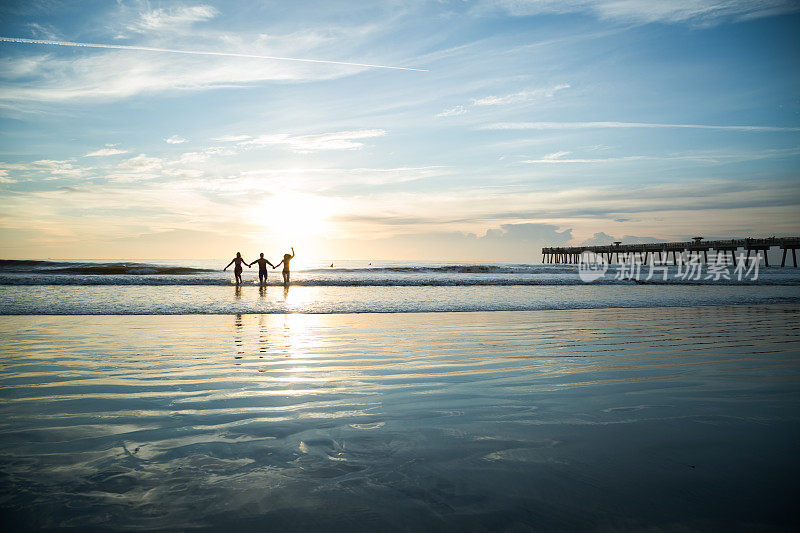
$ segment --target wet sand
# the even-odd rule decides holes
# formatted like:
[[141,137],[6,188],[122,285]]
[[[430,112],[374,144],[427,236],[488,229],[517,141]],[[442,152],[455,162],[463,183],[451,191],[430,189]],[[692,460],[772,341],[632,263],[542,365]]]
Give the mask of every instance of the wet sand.
[[0,378],[0,507],[3,523],[18,527],[104,529],[346,530],[350,531],[449,530],[570,531],[585,530],[794,530],[799,521],[793,505],[800,468],[800,307],[793,305],[456,313],[120,316],[0,316],[1,359]]

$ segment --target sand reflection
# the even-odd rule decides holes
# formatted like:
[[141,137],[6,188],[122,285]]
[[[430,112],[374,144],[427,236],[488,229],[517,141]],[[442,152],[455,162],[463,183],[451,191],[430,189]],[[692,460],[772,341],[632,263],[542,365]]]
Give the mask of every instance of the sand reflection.
[[[63,529],[79,524],[95,530],[216,530],[311,529],[322,524],[339,531],[384,530],[402,526],[410,530],[529,529],[574,530],[654,523],[663,530],[695,530],[709,524],[726,530],[784,515],[787,522],[766,523],[765,530],[791,530],[791,497],[796,478],[797,405],[800,375],[798,308],[730,308],[711,310],[684,309],[345,315],[60,316],[0,317],[4,349],[0,371],[0,466],[4,476],[0,497],[14,521],[8,530]],[[725,523],[721,509],[737,510]]]

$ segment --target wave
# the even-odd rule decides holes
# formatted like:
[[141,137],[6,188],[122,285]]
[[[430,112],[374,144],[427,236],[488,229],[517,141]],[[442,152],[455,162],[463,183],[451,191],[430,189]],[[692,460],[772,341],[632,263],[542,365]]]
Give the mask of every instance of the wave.
[[[400,279],[361,278],[363,279],[292,279],[291,286],[320,287],[367,287],[394,286],[403,287],[426,286],[490,286],[579,285],[586,284],[578,279],[566,279],[495,278],[481,279],[450,278],[428,279]],[[232,280],[225,278],[169,278],[125,276],[89,276],[85,277],[67,276],[45,276],[13,277],[0,275],[0,286],[31,286],[54,285],[87,286],[98,285],[115,286],[229,286],[233,284]],[[633,285],[629,280],[608,280],[602,284],[620,284]],[[268,281],[267,286],[282,286],[281,278],[274,277]],[[243,286],[258,286],[258,280],[246,279]]]
[[[0,260],[0,272],[58,273],[62,274],[95,275],[156,275],[161,274],[184,275],[195,273],[210,272],[220,270],[202,268],[127,262],[100,263],[96,262],[73,262],[38,260]],[[459,264],[455,265],[424,266],[397,266],[354,268],[314,268],[303,271],[309,273],[404,273],[408,274],[421,273],[486,274],[530,274],[534,273],[575,270],[573,265],[536,265],[524,264],[508,265]]]
[[[557,286],[586,285],[579,279],[577,265],[487,264],[394,264],[360,268],[317,268],[294,271],[292,285],[312,287],[345,287],[394,286],[403,287],[426,286]],[[13,286],[51,285],[190,286],[226,286],[232,283],[232,273],[223,273],[220,268],[200,268],[213,265],[209,262],[191,266],[130,262],[103,262],[0,260],[0,285]],[[658,279],[616,279],[617,275],[612,271],[592,285],[800,285],[800,273],[795,269],[765,269],[756,281],[679,279],[677,270],[670,269],[675,277],[662,281]],[[245,285],[257,285],[255,270],[245,269]],[[281,285],[280,277],[275,274],[269,277],[269,286]]]
[[[355,279],[293,279],[291,285],[301,287],[460,287],[483,286],[605,286],[612,285],[635,286],[680,286],[749,285],[796,286],[800,285],[800,280],[792,279],[782,279],[734,280],[690,280],[646,281],[630,279],[607,279],[586,283],[577,278],[547,278],[541,279],[505,277],[493,278],[384,279],[369,278]],[[206,278],[180,277],[170,278],[126,276],[45,276],[13,277],[0,275],[0,286],[56,286],[60,285],[79,286],[232,286],[234,281],[226,278]],[[267,286],[283,286],[279,278],[273,278],[268,281]],[[247,280],[241,285],[254,287],[259,286],[258,280]]]
[[[552,272],[553,268],[547,268],[543,265],[528,265],[524,264],[514,265],[486,265],[476,264],[474,265],[416,266],[399,266],[356,268],[319,268],[306,270],[305,272],[314,273],[379,273],[383,272],[392,273],[452,273],[475,274],[518,274],[548,272]],[[562,269],[568,265],[561,265]],[[571,270],[575,270],[573,265]]]
[[103,263],[69,262],[13,260],[0,260],[0,272],[11,272],[28,273],[36,275],[48,274],[77,275],[126,275],[135,276],[158,275],[188,275],[214,271],[210,269],[139,263]]

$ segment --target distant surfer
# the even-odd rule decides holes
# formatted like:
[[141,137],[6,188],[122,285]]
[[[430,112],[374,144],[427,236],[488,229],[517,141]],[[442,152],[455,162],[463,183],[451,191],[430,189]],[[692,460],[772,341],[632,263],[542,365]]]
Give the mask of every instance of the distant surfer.
[[[225,271],[230,265],[235,263],[234,273],[237,285],[242,283],[241,273],[243,269],[241,264],[247,264],[245,260],[241,257],[241,253],[237,251],[236,257],[222,270]],[[248,263],[248,269],[250,266]]]
[[259,284],[266,284],[267,280],[267,271],[266,265],[272,266],[274,270],[275,266],[271,262],[264,257],[264,253],[261,253],[259,259],[252,262],[247,266],[250,267],[257,262],[259,266]]
[[283,264],[283,269],[282,273],[284,282],[284,285],[288,286],[290,279],[290,271],[289,264],[291,260],[295,257],[295,252],[292,246],[292,254],[284,254],[283,260],[272,268],[276,268],[282,264]]

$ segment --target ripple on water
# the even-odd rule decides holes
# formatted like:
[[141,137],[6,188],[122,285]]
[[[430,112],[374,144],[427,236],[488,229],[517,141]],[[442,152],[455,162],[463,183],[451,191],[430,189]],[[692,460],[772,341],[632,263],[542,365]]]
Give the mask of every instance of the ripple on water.
[[[635,517],[639,524],[671,524],[666,517],[689,516],[694,526],[716,515],[724,501],[750,501],[743,509],[768,509],[775,521],[784,515],[780,502],[751,489],[766,482],[789,487],[800,471],[785,435],[800,434],[797,421],[800,332],[796,306],[382,315],[317,315],[0,317],[0,336],[4,341],[0,371],[0,507],[25,526],[172,529],[238,524],[244,529],[261,529],[266,520],[292,530],[325,522],[354,530],[446,526],[498,529],[544,524],[553,529],[580,529],[582,524],[614,524],[620,516]],[[705,511],[685,498],[685,487],[709,506]],[[628,501],[625,512],[615,513],[620,501]],[[732,490],[720,496],[719,480]]]

